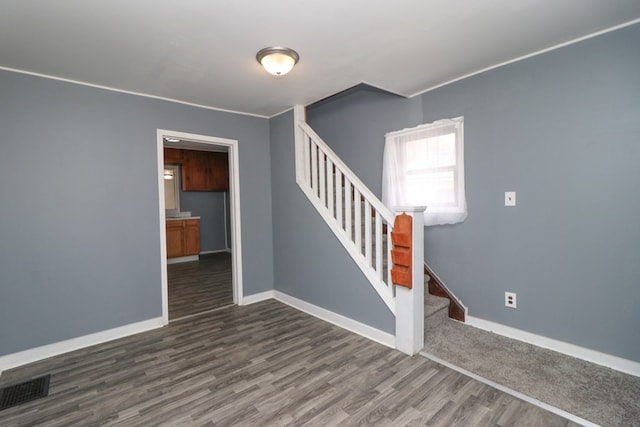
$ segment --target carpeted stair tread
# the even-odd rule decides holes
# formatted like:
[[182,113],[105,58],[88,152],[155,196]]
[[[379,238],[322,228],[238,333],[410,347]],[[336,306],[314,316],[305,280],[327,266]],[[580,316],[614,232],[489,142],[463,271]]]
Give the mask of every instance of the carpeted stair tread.
[[424,312],[425,318],[430,317],[442,310],[447,310],[449,305],[449,301],[447,298],[439,297],[425,292],[425,304]]

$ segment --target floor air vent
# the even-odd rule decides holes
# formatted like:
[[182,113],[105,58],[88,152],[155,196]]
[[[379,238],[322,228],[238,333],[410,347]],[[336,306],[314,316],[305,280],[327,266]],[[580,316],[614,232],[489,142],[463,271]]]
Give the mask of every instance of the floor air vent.
[[0,390],[0,410],[2,410],[34,400],[48,395],[50,375],[46,375],[21,383],[5,387]]

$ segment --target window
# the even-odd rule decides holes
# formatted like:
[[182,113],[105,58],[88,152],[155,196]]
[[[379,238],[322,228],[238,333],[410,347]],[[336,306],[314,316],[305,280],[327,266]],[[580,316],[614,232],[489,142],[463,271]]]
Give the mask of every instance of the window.
[[464,221],[467,215],[464,182],[463,117],[443,120],[409,129],[388,133],[386,137],[383,165],[383,202],[392,210],[395,206],[426,205],[425,218],[425,225],[453,224]]
[[164,183],[165,205],[165,209],[166,213],[173,213],[180,212],[180,169],[179,165],[174,165],[164,164]]

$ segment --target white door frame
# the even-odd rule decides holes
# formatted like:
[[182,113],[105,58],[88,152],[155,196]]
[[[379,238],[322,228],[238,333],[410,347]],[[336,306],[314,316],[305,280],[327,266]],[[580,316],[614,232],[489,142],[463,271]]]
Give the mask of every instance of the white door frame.
[[157,129],[157,156],[158,162],[157,167],[159,202],[160,238],[162,303],[162,316],[164,325],[169,324],[168,301],[168,282],[167,271],[165,213],[164,188],[164,139],[170,137],[177,138],[181,140],[204,145],[211,145],[224,146],[228,148],[229,163],[231,234],[232,268],[233,294],[233,303],[239,305],[243,305],[242,259],[239,178],[239,170],[238,141],[229,139],[188,133],[168,130]]

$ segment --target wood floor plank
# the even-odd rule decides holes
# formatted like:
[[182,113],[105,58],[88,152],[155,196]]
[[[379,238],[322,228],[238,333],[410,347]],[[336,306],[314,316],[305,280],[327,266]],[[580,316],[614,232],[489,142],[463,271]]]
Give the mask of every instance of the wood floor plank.
[[452,370],[421,357],[410,357],[300,312],[276,301],[267,301],[244,307],[232,307],[171,323],[166,327],[59,356],[9,371],[0,375],[0,386],[19,379],[51,373],[50,395],[0,412],[0,426],[137,426],[141,425],[186,426],[375,425],[430,425],[434,426],[467,425],[505,426],[510,425],[538,425],[561,426],[572,425],[562,418],[514,398]]
[[227,252],[200,255],[200,260],[185,263],[171,264],[167,265],[169,319],[172,320],[228,305],[233,303],[231,254]]

